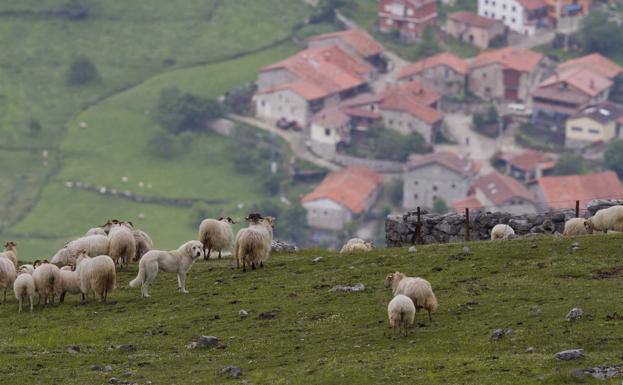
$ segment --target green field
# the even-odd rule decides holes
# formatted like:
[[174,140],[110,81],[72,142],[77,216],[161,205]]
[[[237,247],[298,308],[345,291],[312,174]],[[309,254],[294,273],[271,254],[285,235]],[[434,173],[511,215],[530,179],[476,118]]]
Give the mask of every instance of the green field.
[[[621,363],[621,341],[623,308],[617,299],[621,288],[621,235],[572,238],[545,237],[510,241],[471,243],[471,254],[461,257],[462,244],[423,246],[414,254],[404,249],[386,249],[367,254],[342,255],[320,250],[309,250],[293,255],[272,255],[264,269],[245,273],[235,270],[230,259],[195,264],[187,281],[188,295],[177,294],[175,276],[161,273],[152,287],[150,300],[139,299],[139,289],[127,289],[127,283],[135,274],[136,265],[118,275],[118,289],[110,295],[111,304],[79,304],[78,296],[69,296],[65,304],[18,314],[14,298],[0,308],[2,384],[32,383],[101,384],[113,377],[142,384],[240,383],[245,380],[255,384],[517,384],[620,383],[622,379],[605,381],[574,378],[574,369]],[[392,337],[387,325],[386,306],[392,295],[382,287],[386,273],[397,270],[426,278],[432,283],[440,304],[431,325],[422,313],[410,338]],[[221,340],[221,349],[187,350],[185,345],[200,335],[215,335]],[[564,362],[556,360],[553,353],[570,348],[584,348],[588,357],[579,361]],[[332,285],[365,283],[366,291],[358,293],[330,293]],[[235,364],[243,369],[242,379],[230,379],[219,375],[220,368]],[[582,307],[586,315],[571,323],[563,318],[572,307]],[[515,332],[496,342],[489,339],[495,328],[512,328]],[[81,352],[75,355],[65,352],[68,345],[79,345]],[[114,348],[122,344],[133,344],[134,350],[127,353]],[[92,371],[93,365],[112,366],[112,372]],[[274,319],[259,319],[260,313],[275,311]],[[243,308],[250,314],[242,321],[237,314]],[[580,250],[570,252],[572,242],[579,242]],[[316,264],[311,261],[320,255],[325,259]],[[146,329],[153,330],[153,336],[145,336]],[[524,352],[533,346],[535,353]]]

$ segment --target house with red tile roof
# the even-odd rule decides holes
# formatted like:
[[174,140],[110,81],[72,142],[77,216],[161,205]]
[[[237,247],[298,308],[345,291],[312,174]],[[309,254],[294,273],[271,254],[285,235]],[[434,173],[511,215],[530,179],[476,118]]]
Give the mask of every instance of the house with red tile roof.
[[551,174],[556,163],[556,158],[550,154],[533,150],[527,150],[521,152],[501,153],[496,156],[496,164],[503,169],[505,174],[514,178],[523,183],[530,183],[544,176]]
[[295,122],[304,127],[308,125],[312,116],[324,108],[338,105],[342,100],[355,95],[365,89],[375,73],[375,69],[357,55],[351,54],[336,46],[309,48],[281,61],[260,69],[257,83],[258,89],[254,97],[254,102],[257,116],[268,121],[277,121],[281,119]]
[[513,178],[497,172],[494,172],[476,179],[470,188],[468,198],[453,202],[452,205],[457,211],[463,211],[465,207],[461,207],[461,205],[468,205],[473,208],[478,206],[492,212],[507,212],[513,214],[520,214],[533,213],[537,212],[538,206],[537,200],[533,194],[522,184]]
[[449,52],[443,52],[436,55],[426,58],[420,60],[404,67],[399,71],[398,78],[398,82],[406,82],[417,81],[434,90],[441,95],[463,95],[465,91],[465,87],[469,66],[465,60]]
[[623,126],[623,106],[609,101],[590,106],[572,115],[566,120],[565,129],[565,146],[569,148],[579,149],[597,142],[605,143],[611,140],[623,137],[621,130]]
[[379,30],[384,33],[391,33],[395,31],[399,32],[402,39],[406,41],[414,41],[421,36],[424,30],[428,26],[434,26],[437,18],[437,0],[378,0]]
[[379,70],[384,71],[386,66],[386,61],[381,57],[384,51],[384,47],[365,31],[357,28],[314,36],[308,39],[308,46],[311,48],[319,48],[324,47],[337,46],[351,54],[356,55],[362,58]]
[[540,178],[538,181],[537,195],[541,209],[552,209],[575,208],[576,200],[580,200],[580,209],[584,210],[591,199],[623,199],[623,185],[615,172],[611,171],[605,172],[582,175],[552,176]]
[[561,71],[577,68],[582,68],[591,70],[597,72],[608,79],[612,80],[622,73],[623,73],[623,68],[611,60],[598,53],[595,53],[566,61],[560,64],[557,68]]
[[446,20],[446,33],[451,36],[461,41],[484,49],[489,47],[491,41],[498,36],[503,36],[506,32],[506,28],[501,21],[481,16],[477,14],[465,11],[459,11],[447,15]]
[[336,231],[343,229],[348,222],[353,221],[356,217],[369,211],[377,199],[383,180],[383,176],[365,167],[357,166],[347,168],[331,173],[311,192],[302,198],[302,204],[307,212],[307,222],[309,226],[318,229]]
[[471,92],[485,100],[527,101],[531,92],[543,78],[547,68],[547,61],[543,54],[526,49],[513,47],[507,47],[499,49],[481,52],[472,62],[468,79],[468,87]]
[[448,152],[438,152],[427,154],[412,154],[405,165],[403,177],[403,208],[408,209],[415,209],[417,206],[431,208],[436,200],[441,199],[448,203],[466,196],[471,183],[479,171],[479,165],[470,159]]
[[531,36],[535,34],[538,28],[546,27],[550,25],[548,15],[548,4],[543,0],[478,0],[478,15],[500,21],[510,29],[522,35]]

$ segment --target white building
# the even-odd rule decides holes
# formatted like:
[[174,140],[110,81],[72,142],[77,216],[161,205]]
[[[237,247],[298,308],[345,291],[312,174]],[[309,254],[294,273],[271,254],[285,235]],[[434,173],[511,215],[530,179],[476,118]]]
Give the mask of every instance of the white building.
[[523,35],[530,36],[535,35],[537,28],[547,26],[548,5],[542,0],[478,0],[478,15],[489,18],[499,20],[510,29]]

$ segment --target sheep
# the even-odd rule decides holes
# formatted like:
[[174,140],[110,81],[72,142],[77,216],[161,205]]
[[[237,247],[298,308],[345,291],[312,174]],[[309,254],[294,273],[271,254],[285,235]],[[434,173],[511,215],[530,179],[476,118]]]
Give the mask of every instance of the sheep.
[[83,300],[90,292],[94,292],[99,298],[99,302],[106,302],[108,293],[116,288],[116,268],[115,263],[112,258],[106,255],[102,255],[95,257],[90,257],[83,249],[79,255],[76,262],[76,268],[75,272],[77,275],[81,293],[83,294]]
[[44,305],[53,304],[55,296],[61,294],[61,285],[60,270],[56,265],[49,263],[43,263],[36,267],[33,276],[36,291],[39,297],[39,303],[43,302]]
[[274,218],[270,217],[265,218],[258,214],[250,214],[246,219],[250,222],[249,226],[238,231],[234,245],[234,258],[236,259],[237,267],[239,267],[242,261],[243,272],[246,272],[246,265],[249,264],[254,270],[257,263],[261,267],[263,267],[263,263],[269,256],[271,249],[273,233],[272,230]]
[[90,235],[92,236],[87,236],[76,239],[70,242],[57,252],[51,259],[51,263],[56,264],[61,264],[66,265],[75,263],[78,250],[85,249],[90,256],[107,255],[109,248],[109,238],[104,235]]
[[213,219],[206,219],[201,222],[199,229],[198,240],[204,245],[204,259],[208,260],[212,250],[218,250],[218,258],[221,259],[222,253],[223,250],[230,251],[233,245],[233,235],[232,224],[237,223],[229,217],[225,218]]
[[394,336],[396,333],[396,329],[402,329],[405,337],[409,336],[409,330],[415,319],[416,309],[412,299],[405,295],[399,294],[392,299],[388,305],[388,318],[390,327],[392,327]]
[[601,231],[606,234],[610,230],[618,232],[623,232],[623,205],[617,205],[604,209],[600,210],[593,216],[586,220],[585,225],[588,233],[592,233],[594,231]]
[[34,280],[31,274],[24,268],[20,268],[19,274],[15,280],[13,284],[13,288],[15,296],[19,304],[19,313],[23,312],[22,311],[22,301],[27,297],[30,305],[30,312],[33,313],[33,299],[35,292],[35,285]]
[[25,264],[20,266],[19,265],[18,272],[23,271],[31,275],[35,272],[34,271],[35,267],[31,264]]
[[374,245],[370,242],[365,241],[359,238],[352,238],[341,248],[340,253],[348,253],[356,251],[369,251],[374,250]]
[[17,244],[12,241],[10,241],[5,243],[4,248],[5,246],[5,251],[1,253],[0,252],[0,257],[8,258],[13,264],[16,269],[17,267],[17,252],[16,245]]
[[[63,304],[66,293],[75,294],[81,294],[80,284],[77,273],[74,266],[65,266],[60,269],[61,288],[61,292],[59,302]],[[82,294],[82,300],[85,300],[84,294]]]
[[117,265],[120,261],[122,266],[123,267],[127,266],[130,258],[135,258],[136,254],[136,244],[132,228],[128,222],[120,222],[111,226],[109,233],[109,250],[108,254]]
[[502,239],[509,239],[509,238],[514,236],[515,234],[514,230],[513,229],[510,225],[504,224],[497,224],[492,228],[491,233],[491,240]]
[[571,218],[565,222],[564,230],[562,234],[566,236],[585,235],[590,233],[586,226],[586,220],[582,218]]
[[0,289],[3,289],[4,294],[3,299],[3,304],[7,303],[6,302],[6,295],[8,287],[12,285],[16,278],[16,270],[14,265],[10,259],[6,258],[0,258]]
[[134,261],[138,261],[142,256],[153,248],[153,242],[149,235],[145,232],[141,230],[137,229],[133,231],[133,236],[135,241],[136,249],[135,255],[133,259]]
[[89,229],[85,234],[85,236],[98,235],[102,235],[106,236],[107,234],[105,230],[101,227],[96,227]]
[[432,322],[431,312],[434,312],[438,306],[437,300],[430,283],[424,279],[416,277],[408,277],[404,274],[400,272],[395,272],[387,275],[384,284],[385,288],[391,288],[393,295],[403,294],[411,298],[417,310],[418,309],[426,309],[428,313],[429,319]]

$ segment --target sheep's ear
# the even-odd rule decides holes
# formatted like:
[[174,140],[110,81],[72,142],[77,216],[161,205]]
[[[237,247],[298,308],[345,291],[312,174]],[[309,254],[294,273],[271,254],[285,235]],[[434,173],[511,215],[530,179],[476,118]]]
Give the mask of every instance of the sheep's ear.
[[5,248],[9,247],[10,243],[11,242],[6,242],[4,245]]
[[43,262],[45,264],[49,264],[49,261],[46,259],[44,259]]
[[222,221],[224,218],[223,217],[219,217],[218,221]]
[[131,227],[135,227],[134,226],[132,221],[127,221],[127,222]]

